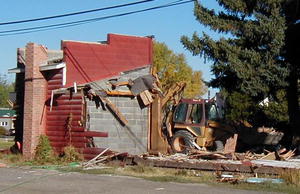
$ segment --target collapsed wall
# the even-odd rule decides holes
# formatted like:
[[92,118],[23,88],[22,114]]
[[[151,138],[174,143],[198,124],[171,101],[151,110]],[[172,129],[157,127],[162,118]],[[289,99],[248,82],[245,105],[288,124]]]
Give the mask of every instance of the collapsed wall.
[[[121,152],[127,152],[131,154],[140,154],[147,151],[149,120],[149,107],[146,107],[140,102],[138,97],[126,96],[111,96],[107,97],[118,109],[128,121],[128,125],[123,125],[114,114],[114,113],[107,109],[103,109],[100,105],[97,109],[94,101],[87,101],[87,121],[89,126],[88,130],[97,131],[104,131],[108,133],[108,138],[101,138],[95,137],[94,142],[96,147],[107,148]],[[144,68],[131,71],[123,74],[118,77],[118,81],[127,81],[131,78],[133,80],[141,76],[150,74],[150,66]],[[108,79],[95,82],[90,86],[95,90],[103,89],[108,90],[112,88],[108,83]],[[118,88],[119,91],[128,91],[128,87],[124,86]],[[114,77],[109,79],[115,79]]]

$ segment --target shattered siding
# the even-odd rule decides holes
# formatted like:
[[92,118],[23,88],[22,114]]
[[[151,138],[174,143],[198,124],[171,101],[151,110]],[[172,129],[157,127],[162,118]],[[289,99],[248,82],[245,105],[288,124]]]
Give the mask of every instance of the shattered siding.
[[[148,118],[149,114],[148,107],[141,107],[137,98],[125,97],[108,97],[116,106],[129,122],[129,126],[122,126],[120,123],[109,110],[103,110],[101,106],[97,109],[93,101],[87,101],[87,112],[89,115],[89,122],[90,130],[95,131],[103,131],[108,132],[108,138],[94,138],[94,141],[97,147],[105,148],[109,148],[120,152],[127,152],[131,154],[139,154],[143,153],[147,151],[148,123]],[[126,81],[129,79],[136,79],[137,77],[149,74],[151,68],[147,67],[147,68],[140,69],[123,74],[119,78],[120,81]],[[109,88],[107,84],[107,80],[102,80],[104,81],[97,82],[97,87],[100,87],[104,89]],[[123,87],[123,90],[128,90],[128,87]]]

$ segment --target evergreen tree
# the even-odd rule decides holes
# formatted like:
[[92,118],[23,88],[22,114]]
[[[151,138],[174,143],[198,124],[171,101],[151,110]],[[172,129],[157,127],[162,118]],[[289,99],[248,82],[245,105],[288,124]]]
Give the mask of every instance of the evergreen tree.
[[[222,38],[216,41],[208,35],[204,33],[200,36],[196,33],[190,38],[183,36],[181,40],[184,46],[195,55],[203,56],[213,62],[211,70],[216,77],[210,81],[210,85],[221,89],[232,102],[235,97],[242,96],[251,98],[252,104],[254,106],[267,97],[273,101],[279,101],[278,96],[278,91],[285,89],[289,103],[294,99],[294,106],[293,111],[289,109],[290,121],[291,115],[297,115],[299,111],[299,106],[297,94],[297,86],[289,90],[290,86],[295,84],[299,78],[299,71],[293,68],[297,67],[296,62],[290,62],[289,51],[290,45],[286,45],[289,38],[288,33],[290,25],[294,25],[296,20],[292,15],[298,17],[297,10],[291,11],[294,7],[291,3],[299,2],[297,0],[217,0],[223,11],[216,12],[206,8],[198,1],[195,2],[194,14],[199,22],[207,26],[212,30],[224,34],[228,34],[230,38]],[[291,83],[291,72],[294,79]],[[244,107],[242,106],[234,106],[231,108],[238,107]],[[254,113],[247,116],[254,116],[255,110]],[[273,111],[268,110],[269,113]]]

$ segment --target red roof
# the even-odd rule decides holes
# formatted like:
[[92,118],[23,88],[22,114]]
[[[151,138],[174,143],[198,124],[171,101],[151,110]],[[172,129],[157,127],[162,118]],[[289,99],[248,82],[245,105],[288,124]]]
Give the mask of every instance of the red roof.
[[82,84],[107,78],[119,75],[122,72],[131,70],[150,65],[152,62],[152,39],[145,37],[139,37],[120,35],[112,34],[108,34],[107,43],[103,44],[99,43],[93,43],[70,41],[62,41],[62,48],[64,52],[64,58],[67,68],[67,80],[66,87],[72,86],[75,81],[78,84]]

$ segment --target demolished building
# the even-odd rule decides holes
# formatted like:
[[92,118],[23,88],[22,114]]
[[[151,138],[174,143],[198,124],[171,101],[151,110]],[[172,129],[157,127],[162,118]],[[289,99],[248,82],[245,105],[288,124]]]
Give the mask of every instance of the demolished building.
[[[107,41],[103,42],[62,41],[60,50],[49,50],[45,46],[32,43],[28,43],[25,48],[17,49],[17,67],[8,71],[16,74],[16,101],[15,108],[17,112],[16,127],[16,141],[22,145],[23,155],[28,158],[32,157],[40,135],[43,134],[48,135],[51,145],[60,154],[65,146],[72,145],[78,149],[88,159],[98,154],[105,148],[133,154],[139,154],[145,152],[149,149],[150,125],[149,107],[143,103],[141,97],[129,90],[127,86],[117,86],[117,91],[115,83],[146,77],[150,74],[152,61],[152,37],[140,37],[112,34],[108,34]],[[87,94],[93,90],[93,98]],[[104,91],[105,95],[101,95]]]

